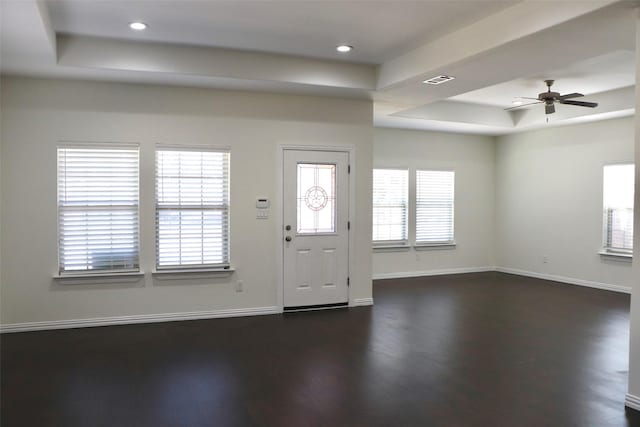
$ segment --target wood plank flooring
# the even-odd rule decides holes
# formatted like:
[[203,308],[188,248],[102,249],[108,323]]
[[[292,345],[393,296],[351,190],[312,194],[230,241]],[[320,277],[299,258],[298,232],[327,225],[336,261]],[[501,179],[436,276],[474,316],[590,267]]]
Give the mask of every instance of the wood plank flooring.
[[640,427],[640,415],[635,411],[625,410],[623,403],[627,388],[629,300],[628,295],[491,272],[485,273],[379,281],[373,286],[376,306],[282,315],[8,334],[1,336],[1,423],[3,427],[178,426],[296,426],[589,427]]

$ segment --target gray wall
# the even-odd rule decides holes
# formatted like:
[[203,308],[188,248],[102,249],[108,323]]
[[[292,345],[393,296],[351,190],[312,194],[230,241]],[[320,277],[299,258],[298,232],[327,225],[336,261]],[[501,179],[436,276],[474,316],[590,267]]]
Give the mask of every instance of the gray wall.
[[[143,85],[17,78],[2,78],[2,177],[2,258],[1,321],[3,325],[80,319],[177,313],[206,313],[217,310],[272,309],[278,305],[278,282],[280,234],[276,217],[280,203],[277,186],[280,172],[276,166],[280,145],[329,145],[354,147],[355,153],[355,207],[353,227],[352,299],[371,298],[371,208],[372,106],[369,101],[349,100]],[[141,147],[141,268],[147,272],[145,279],[135,283],[62,285],[52,280],[57,268],[56,143],[64,140],[139,142]],[[208,279],[156,280],[151,277],[155,257],[154,200],[154,147],[156,143],[212,144],[231,147],[231,263],[238,270],[232,277]],[[265,221],[255,219],[255,198],[264,195],[272,199],[271,218]],[[244,281],[244,292],[235,292],[235,280]]]
[[[628,260],[601,256],[597,253],[602,247],[602,221],[603,165],[634,161],[634,117],[628,117],[585,124],[558,127],[497,137],[492,137],[376,128],[374,134],[374,167],[420,168],[451,169],[456,171],[455,249],[420,251],[375,251],[373,257],[373,278],[412,276],[445,272],[461,272],[496,268],[510,272],[629,292],[633,283],[632,264]],[[415,207],[409,209],[411,238]]]
[[[470,269],[492,268],[494,264],[494,195],[495,145],[493,137],[405,130],[375,128],[374,136],[374,167],[399,168],[408,168],[413,176],[416,169],[455,170],[455,201],[454,229],[456,248],[443,249],[388,251],[375,251],[373,257],[373,278],[396,277],[447,272],[461,272]],[[415,187],[410,185],[409,232],[410,241],[415,237]]]
[[577,279],[589,284],[608,286],[612,288],[630,290],[633,280],[631,262],[599,256],[603,238],[603,165],[634,161],[634,118],[630,117],[587,124],[561,127],[498,137],[496,151],[496,265],[521,272],[538,274],[560,279]]

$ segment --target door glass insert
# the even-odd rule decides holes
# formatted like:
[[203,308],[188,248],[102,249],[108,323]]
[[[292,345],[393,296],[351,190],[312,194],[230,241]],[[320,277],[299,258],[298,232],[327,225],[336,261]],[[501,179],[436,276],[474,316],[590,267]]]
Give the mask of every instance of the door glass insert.
[[331,233],[336,232],[335,224],[336,212],[336,164],[320,164],[298,163],[297,168],[297,233],[304,234]]

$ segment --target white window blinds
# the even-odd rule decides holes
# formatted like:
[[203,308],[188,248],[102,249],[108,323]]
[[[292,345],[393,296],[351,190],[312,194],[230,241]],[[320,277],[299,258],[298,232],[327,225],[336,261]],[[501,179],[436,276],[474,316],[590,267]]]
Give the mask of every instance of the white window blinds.
[[424,171],[418,170],[416,174],[416,244],[445,244],[454,242],[454,179],[455,173],[451,171]]
[[634,164],[619,164],[604,166],[603,174],[604,236],[604,246],[607,251],[631,253],[633,248],[633,219],[634,197]]
[[406,244],[408,232],[407,230],[408,196],[408,170],[378,169],[373,169],[373,242],[377,245],[391,244],[395,243],[400,244]]
[[156,153],[156,228],[157,268],[173,269],[178,268],[223,268],[229,266],[229,150],[218,150],[202,148],[184,148],[159,147]]
[[139,153],[137,145],[129,144],[67,144],[58,146],[58,202],[59,224],[59,274],[70,273],[129,271],[136,271],[139,267],[138,211],[139,177],[138,163]]

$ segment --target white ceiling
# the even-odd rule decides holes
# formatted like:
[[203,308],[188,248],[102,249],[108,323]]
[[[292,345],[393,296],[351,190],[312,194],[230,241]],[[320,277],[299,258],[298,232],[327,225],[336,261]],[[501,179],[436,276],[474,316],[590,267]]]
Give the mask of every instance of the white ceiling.
[[[517,2],[513,1],[476,0],[456,1],[304,1],[250,1],[246,0],[216,1],[165,0],[159,1],[110,1],[57,0],[48,3],[53,27],[56,32],[114,38],[126,38],[278,53],[379,64],[412,48],[424,40],[431,39],[465,26]],[[133,33],[126,27],[126,23],[139,20],[148,23],[150,28],[142,33]],[[335,46],[345,43],[356,47],[352,54],[345,56],[336,52]]]
[[[319,0],[272,1],[108,0],[0,0],[0,71],[4,74],[86,79],[249,90],[373,99],[375,125],[379,126],[499,135],[542,127],[631,115],[634,107],[636,1],[598,0],[448,1],[341,1]],[[534,97],[545,89],[543,79],[556,79],[554,90],[562,93],[579,92],[588,95],[583,99],[600,103],[596,109],[563,106],[549,119],[536,106],[505,112],[516,97]],[[437,86],[422,85],[422,79],[445,73],[457,77],[452,82]],[[133,32],[126,24],[137,19],[150,24],[145,32]],[[336,44],[349,43],[356,49],[348,55],[336,53]]]
[[[455,101],[490,105],[504,108],[513,107],[513,102],[519,97],[537,97],[539,93],[547,90],[544,80],[549,79],[555,79],[552,90],[564,94],[577,92],[588,95],[635,85],[635,53],[627,50],[621,50],[574,63],[560,69],[550,70],[544,72],[469,92],[450,98]],[[588,102],[588,96],[583,99]]]

